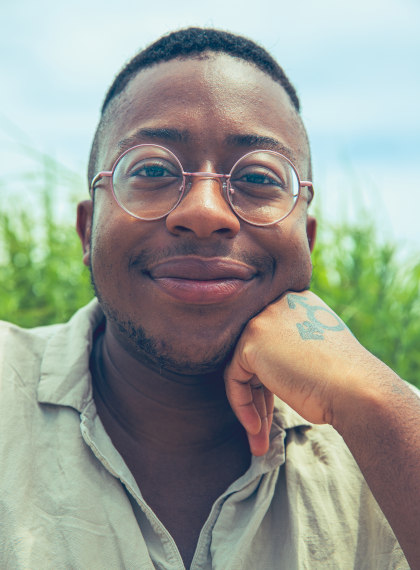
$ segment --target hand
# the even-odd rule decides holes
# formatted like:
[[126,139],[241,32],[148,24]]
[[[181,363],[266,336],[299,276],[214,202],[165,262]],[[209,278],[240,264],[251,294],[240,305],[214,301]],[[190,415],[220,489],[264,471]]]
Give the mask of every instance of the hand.
[[254,455],[262,455],[267,451],[274,404],[274,393],[308,421],[315,423],[334,423],[334,408],[341,402],[348,402],[352,392],[360,388],[350,376],[353,367],[374,356],[361,346],[343,322],[319,297],[308,291],[300,293],[288,292],[265,309],[248,323],[238,342],[232,359],[225,372],[226,392],[232,408],[247,432],[251,450]]

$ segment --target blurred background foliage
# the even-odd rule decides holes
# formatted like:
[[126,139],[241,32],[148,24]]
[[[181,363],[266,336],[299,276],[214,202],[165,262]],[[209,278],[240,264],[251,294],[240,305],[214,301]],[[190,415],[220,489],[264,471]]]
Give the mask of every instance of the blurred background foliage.
[[[82,251],[74,226],[76,200],[87,196],[80,193],[81,182],[47,157],[42,157],[43,168],[39,171],[19,175],[25,186],[25,198],[15,202],[2,191],[0,205],[0,319],[11,321],[25,327],[30,327],[64,321],[93,297],[88,269],[82,264]],[[420,387],[420,256],[414,259],[403,258],[395,246],[379,239],[373,222],[367,221],[357,225],[345,224],[335,227],[321,220],[313,259],[314,269],[312,289],[341,316],[362,344],[406,379]],[[0,189],[8,184],[8,180],[0,180]],[[79,190],[75,193],[76,184]]]
[[[79,308],[85,304],[93,297],[89,272],[82,262],[82,250],[75,228],[75,213],[77,201],[87,197],[87,192],[81,195],[86,184],[51,158],[42,155],[34,157],[34,169],[17,175],[18,180],[0,180],[0,319],[10,321],[25,327],[31,327],[65,321]],[[7,192],[7,188],[13,188],[13,193]],[[6,187],[6,192],[1,192],[2,187]]]
[[313,255],[313,270],[312,290],[338,313],[361,343],[379,358],[390,366],[403,378],[420,387],[420,255],[413,258],[403,258],[397,246],[379,241],[374,223],[367,221],[358,225],[344,224],[335,227],[327,226],[320,233]]

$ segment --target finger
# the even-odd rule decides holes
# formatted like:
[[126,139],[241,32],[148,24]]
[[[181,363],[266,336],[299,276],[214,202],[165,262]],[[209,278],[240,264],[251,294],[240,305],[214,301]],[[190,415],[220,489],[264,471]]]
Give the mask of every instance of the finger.
[[255,407],[259,415],[261,422],[261,427],[259,433],[248,433],[248,440],[252,454],[258,456],[265,454],[269,447],[269,438],[271,426],[274,399],[272,393],[268,390],[254,377],[251,382],[253,393],[253,398]]
[[268,429],[268,433],[270,433],[273,419],[274,407],[274,395],[270,390],[266,389],[266,401],[267,413]]
[[233,357],[231,361],[227,364],[224,375],[226,380],[231,379],[235,379],[241,382],[246,382],[250,381],[254,374],[248,370],[239,362],[240,357],[236,352]]
[[260,383],[258,379],[254,376],[250,381],[250,385],[252,392],[252,397],[255,408],[261,420],[266,419],[267,417],[266,394],[266,390],[264,386]]
[[272,424],[274,404],[274,397],[272,393],[261,384],[256,376],[249,372],[240,365],[237,359],[234,358],[227,367],[225,373],[226,391],[229,402],[235,414],[247,432],[248,439],[251,451],[253,455],[260,456],[267,452],[269,445],[269,436]]
[[261,428],[261,417],[255,405],[254,400],[253,390],[249,382],[245,382],[234,379],[226,380],[226,391],[229,402],[236,416],[247,432],[251,434],[256,434],[260,432]]
[[260,432],[257,434],[253,434],[247,433],[248,439],[249,444],[251,452],[254,456],[259,456],[263,455],[268,451],[269,445],[269,434],[268,419],[267,417],[262,420]]

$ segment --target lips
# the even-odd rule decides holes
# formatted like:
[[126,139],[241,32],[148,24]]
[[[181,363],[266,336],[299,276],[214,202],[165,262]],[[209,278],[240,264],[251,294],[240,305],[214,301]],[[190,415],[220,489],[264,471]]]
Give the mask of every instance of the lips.
[[249,280],[255,275],[256,270],[241,262],[219,258],[212,258],[208,259],[193,257],[186,257],[182,258],[173,258],[159,263],[149,269],[150,276],[155,279],[169,277],[193,280],[207,280],[232,279]]
[[183,303],[204,304],[219,303],[241,293],[257,275],[257,271],[250,266],[239,261],[221,258],[212,258],[208,259],[191,256],[188,257],[174,258],[163,261],[153,266],[148,269],[149,276],[161,291]]

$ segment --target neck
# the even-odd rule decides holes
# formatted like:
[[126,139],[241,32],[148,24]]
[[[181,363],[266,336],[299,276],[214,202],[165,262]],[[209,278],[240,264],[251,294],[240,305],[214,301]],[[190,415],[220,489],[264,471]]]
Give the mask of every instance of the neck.
[[218,373],[194,376],[177,374],[161,370],[154,370],[130,354],[118,341],[107,326],[104,334],[96,340],[92,361],[92,368],[94,383],[94,395],[100,415],[106,425],[112,422],[114,432],[133,443],[151,447],[164,453],[188,455],[202,451],[216,451],[233,440],[244,440],[244,431],[234,415],[227,400],[222,374]]

